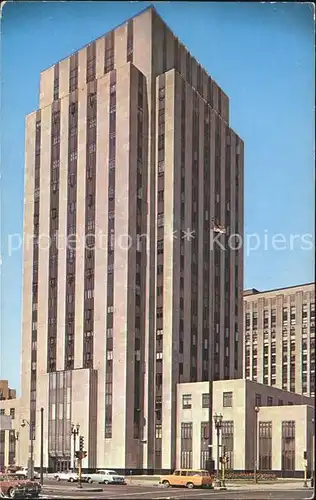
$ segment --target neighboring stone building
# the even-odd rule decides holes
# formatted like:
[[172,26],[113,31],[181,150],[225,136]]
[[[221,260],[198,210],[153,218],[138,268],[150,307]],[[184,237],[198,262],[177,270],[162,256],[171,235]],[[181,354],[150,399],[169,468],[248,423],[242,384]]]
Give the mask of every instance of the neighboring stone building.
[[259,291],[254,289],[244,291],[244,377],[265,384],[313,397],[315,393],[315,283],[310,283],[275,290]]
[[0,471],[9,465],[18,465],[19,459],[19,424],[20,420],[19,415],[19,399],[16,398],[16,391],[8,388],[8,381],[4,380],[0,380],[0,389],[2,396],[0,400]]
[[[273,471],[279,475],[288,476],[302,475],[304,468],[304,451],[308,452],[308,469],[311,470],[312,464],[313,434],[313,399],[286,391],[242,379],[213,382],[213,418],[215,413],[223,414],[221,443],[225,444],[228,457],[228,468],[238,471],[253,471],[257,444],[257,460],[261,471]],[[177,425],[176,466],[188,468],[204,468],[208,456],[209,432],[209,382],[178,384],[177,401]],[[213,423],[213,441],[212,454],[216,467],[217,449],[216,431]],[[259,408],[257,421],[255,407]]]
[[9,388],[8,381],[9,380],[0,380],[0,400],[15,399],[16,397],[16,390]]
[[[39,108],[26,117],[24,245],[21,393],[21,417],[31,421],[35,466],[39,466],[39,410],[44,406],[44,466],[69,468],[72,452],[71,423],[79,423],[88,454],[83,467],[112,467],[123,470],[172,468],[175,462],[176,387],[178,382],[242,377],[242,325],[243,249],[221,251],[217,244],[211,250],[211,237],[216,230],[223,245],[231,234],[243,234],[243,142],[229,125],[229,99],[151,7],[41,73]],[[21,455],[26,466],[29,450],[29,440],[24,432]]]

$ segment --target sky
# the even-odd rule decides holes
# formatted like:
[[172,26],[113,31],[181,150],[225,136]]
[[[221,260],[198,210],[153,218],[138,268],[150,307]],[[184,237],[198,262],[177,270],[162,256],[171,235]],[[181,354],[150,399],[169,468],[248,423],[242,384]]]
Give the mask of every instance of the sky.
[[[245,288],[255,287],[261,290],[294,285],[314,280],[314,253],[310,235],[314,233],[315,174],[314,169],[314,28],[312,5],[300,3],[246,3],[152,2],[173,31],[230,98],[230,125],[245,142],[245,237],[244,242],[245,264]],[[1,29],[1,277],[1,330],[0,377],[8,379],[11,387],[19,389],[20,381],[21,294],[22,286],[22,249],[8,252],[10,235],[23,235],[24,131],[25,116],[38,108],[40,72],[112,29],[148,6],[150,2],[17,2],[6,4],[2,12]],[[20,236],[14,236],[14,243]]]

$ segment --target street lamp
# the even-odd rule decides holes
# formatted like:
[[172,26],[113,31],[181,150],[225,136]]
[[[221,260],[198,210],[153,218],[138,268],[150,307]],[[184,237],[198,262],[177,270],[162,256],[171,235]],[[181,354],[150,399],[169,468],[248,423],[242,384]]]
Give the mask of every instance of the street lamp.
[[19,465],[19,457],[17,452],[19,437],[19,431],[15,431],[14,435],[15,443],[15,465]]
[[[22,418],[21,427],[24,428],[28,425],[30,429],[30,435],[31,439],[30,448],[30,466],[28,466],[28,479],[34,479],[34,423]],[[40,409],[41,416],[40,423],[40,482],[43,486],[43,429],[44,425],[43,418],[44,409],[42,406]],[[19,437],[19,433],[17,433],[16,441]]]
[[214,417],[214,424],[216,429],[217,439],[217,483],[220,484],[219,469],[219,447],[220,435],[220,431],[222,427],[222,422],[223,416],[220,412],[220,414],[215,413],[213,419]]
[[77,422],[76,426],[73,424],[71,424],[71,433],[73,437],[73,469],[75,473],[76,467],[76,438],[79,434],[80,428],[80,426]]
[[254,449],[254,480],[256,484],[258,480],[257,476],[258,466],[258,416],[260,409],[257,405],[254,409],[255,413],[255,430]]
[[312,442],[312,459],[311,463],[312,467],[311,478],[311,487],[314,488],[314,498],[315,496],[315,484],[314,486],[315,480],[315,418],[312,418],[313,429]]
[[21,427],[24,428],[28,425],[30,429],[30,459],[28,465],[28,479],[33,479],[34,475],[34,462],[33,464],[34,444],[33,442],[34,432],[33,433],[34,426],[32,421],[31,423],[27,420],[22,418]]

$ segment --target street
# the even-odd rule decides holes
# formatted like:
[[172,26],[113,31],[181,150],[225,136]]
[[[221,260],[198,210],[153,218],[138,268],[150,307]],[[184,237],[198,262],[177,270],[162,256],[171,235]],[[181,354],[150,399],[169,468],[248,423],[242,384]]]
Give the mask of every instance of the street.
[[[67,483],[57,485],[52,482],[44,484],[41,498],[59,498],[78,499],[88,498],[95,499],[109,499],[126,498],[126,500],[141,499],[165,500],[196,499],[234,499],[238,500],[245,499],[266,499],[266,498],[278,500],[285,499],[308,499],[312,497],[312,489],[308,488],[303,488],[301,484],[277,484],[249,485],[248,488],[245,484],[237,486],[235,485],[229,486],[227,490],[222,491],[218,490],[204,490],[196,489],[192,490],[177,488],[166,488],[156,485],[105,485],[83,485],[82,490],[75,485]],[[92,491],[94,490],[103,490],[101,491]]]

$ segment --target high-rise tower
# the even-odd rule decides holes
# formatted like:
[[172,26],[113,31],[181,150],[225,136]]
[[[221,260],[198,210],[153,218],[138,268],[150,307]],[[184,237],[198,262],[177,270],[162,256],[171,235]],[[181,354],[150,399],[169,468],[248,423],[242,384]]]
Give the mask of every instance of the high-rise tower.
[[[236,378],[242,375],[242,329],[243,249],[229,250],[228,239],[235,233],[243,234],[243,143],[229,126],[228,98],[168,28],[152,7],[43,72],[40,83],[40,108],[26,118],[26,136],[22,373],[21,418],[29,419],[35,439],[35,465],[39,465],[39,408],[45,407],[45,438],[44,465],[67,467],[71,456],[71,423],[79,423],[88,451],[85,467],[146,468],[173,468],[175,459],[175,414],[176,383],[182,382]],[[28,460],[28,438],[24,432],[21,459]],[[225,226],[226,234],[211,233],[214,225]],[[227,250],[222,250],[218,242],[212,243],[213,235]]]

